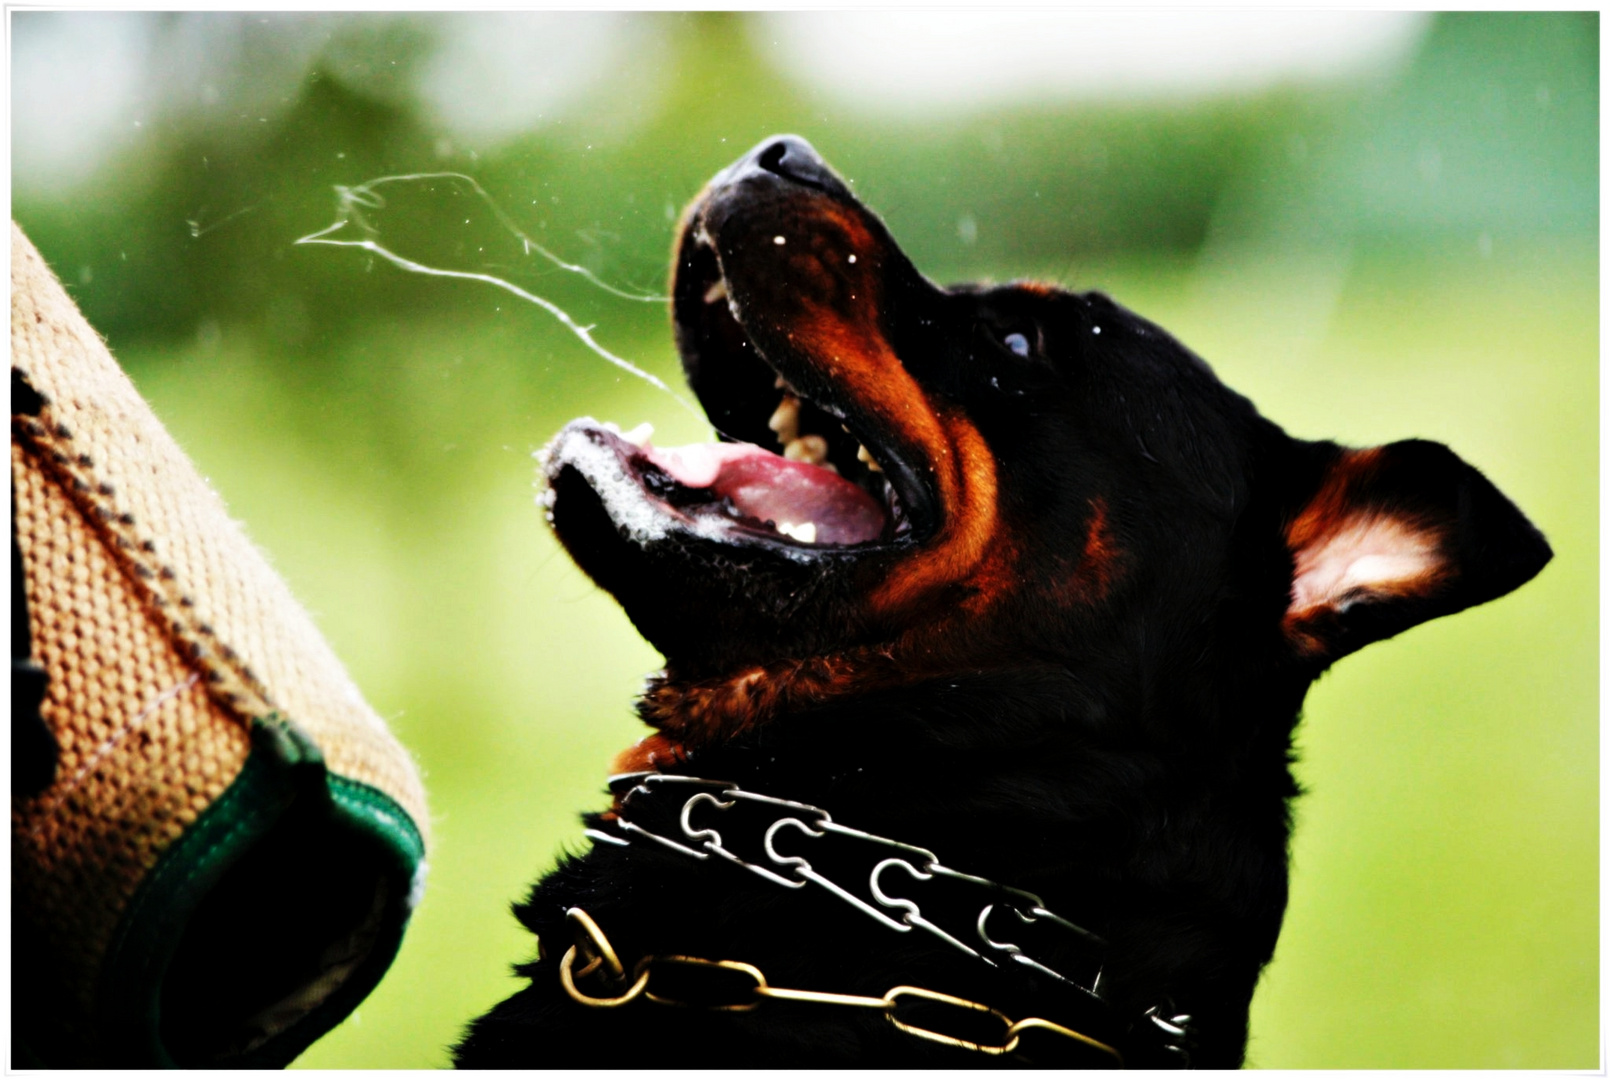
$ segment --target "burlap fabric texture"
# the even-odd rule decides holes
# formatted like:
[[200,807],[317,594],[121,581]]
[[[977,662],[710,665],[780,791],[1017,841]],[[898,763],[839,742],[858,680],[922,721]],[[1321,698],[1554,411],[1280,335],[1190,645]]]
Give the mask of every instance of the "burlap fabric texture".
[[309,618],[152,413],[26,237],[12,227],[13,763],[13,1062],[57,1066],[282,1066],[351,1011],[389,966],[422,889],[427,818],[422,783],[411,759],[365,702]]

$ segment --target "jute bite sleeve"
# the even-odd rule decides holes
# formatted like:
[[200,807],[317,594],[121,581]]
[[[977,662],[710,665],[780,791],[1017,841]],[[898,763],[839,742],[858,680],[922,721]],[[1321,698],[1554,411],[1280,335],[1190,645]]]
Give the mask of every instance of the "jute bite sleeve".
[[428,820],[420,776],[409,756],[367,704],[310,619],[152,413],[26,237],[12,227],[13,819],[13,1062],[54,1067],[281,1066],[355,1008],[391,964],[423,887]]

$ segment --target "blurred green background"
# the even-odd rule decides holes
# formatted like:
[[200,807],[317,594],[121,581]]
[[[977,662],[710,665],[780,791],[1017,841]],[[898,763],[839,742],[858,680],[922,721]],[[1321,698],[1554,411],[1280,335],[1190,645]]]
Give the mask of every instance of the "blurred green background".
[[[298,1062],[311,1067],[438,1067],[465,1021],[518,988],[508,968],[535,950],[507,908],[562,850],[582,845],[577,812],[598,806],[610,756],[642,735],[629,704],[658,657],[554,545],[535,505],[533,451],[573,415],[656,422],[662,446],[708,436],[665,396],[607,366],[541,311],[486,285],[405,274],[362,252],[292,243],[336,220],[336,188],[390,174],[452,169],[474,175],[529,236],[626,290],[662,291],[675,215],[707,177],[770,132],[805,134],[883,215],[920,267],[939,280],[1033,276],[1105,291],[1171,329],[1292,433],[1361,445],[1416,435],[1445,441],[1485,472],[1549,534],[1557,559],[1535,583],[1494,604],[1420,628],[1345,661],[1314,688],[1299,735],[1302,784],[1287,927],[1254,1004],[1249,1063],[1266,1067],[1598,1067],[1598,18],[1595,14],[1333,15],[1160,12],[952,15],[281,15],[12,12],[13,212],[174,433],[309,608],[359,683],[424,767],[434,815],[429,889],[394,968],[372,997]],[[612,350],[679,382],[664,307],[621,300],[525,254],[482,204],[448,183],[395,186],[369,219],[382,243],[437,266],[499,274],[560,304]],[[1188,80],[1191,64],[1266,38],[1265,53]],[[1358,39],[1358,58],[1335,62],[1335,46]]]

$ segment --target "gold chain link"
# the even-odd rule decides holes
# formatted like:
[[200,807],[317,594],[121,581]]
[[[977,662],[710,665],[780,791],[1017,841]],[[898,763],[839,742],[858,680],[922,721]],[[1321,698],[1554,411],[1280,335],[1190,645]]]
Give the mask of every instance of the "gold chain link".
[[[1038,1016],[1014,1021],[1001,1012],[984,1004],[914,986],[896,986],[879,998],[770,986],[760,969],[748,963],[677,955],[645,956],[633,967],[630,979],[603,931],[582,909],[570,908],[566,914],[576,941],[560,961],[560,984],[574,1001],[592,1008],[616,1008],[641,997],[658,1004],[699,1007],[736,1012],[752,1011],[767,999],[880,1010],[891,1025],[914,1037],[990,1055],[1005,1055],[1017,1049],[1024,1031],[1045,1031],[1108,1054],[1121,1066],[1123,1057],[1113,1046]],[[652,974],[656,966],[711,969],[738,973],[751,979],[750,999],[722,1004],[686,1002],[648,991]],[[915,999],[994,1017],[1002,1024],[1001,1043],[988,1045],[901,1021],[894,1013],[902,999]],[[577,988],[577,981],[591,978],[603,983],[613,996],[595,996]],[[580,970],[572,970],[579,957],[585,964]]]

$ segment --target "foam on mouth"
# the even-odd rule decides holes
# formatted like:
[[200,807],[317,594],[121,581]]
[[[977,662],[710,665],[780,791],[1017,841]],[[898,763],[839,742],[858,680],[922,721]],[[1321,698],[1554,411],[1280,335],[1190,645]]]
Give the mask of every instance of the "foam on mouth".
[[739,516],[768,524],[778,532],[806,544],[855,544],[879,539],[887,517],[878,501],[856,484],[819,465],[789,459],[748,443],[707,443],[659,449],[646,440],[640,446],[643,457],[683,486],[706,490],[728,502]]
[[588,417],[573,422],[560,431],[548,445],[535,454],[548,481],[539,498],[548,520],[552,524],[556,491],[552,483],[562,464],[576,469],[595,492],[614,525],[628,539],[641,546],[665,539],[670,519],[642,497],[640,485],[613,450],[594,441],[587,433],[589,427],[609,428]]

